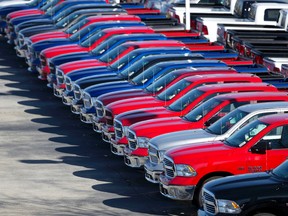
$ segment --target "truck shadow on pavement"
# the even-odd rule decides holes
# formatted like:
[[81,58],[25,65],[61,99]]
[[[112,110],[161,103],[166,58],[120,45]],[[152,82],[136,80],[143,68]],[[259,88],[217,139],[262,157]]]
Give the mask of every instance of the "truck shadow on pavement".
[[[25,159],[21,160],[22,163],[31,164],[51,164],[64,163],[73,166],[79,167],[79,171],[70,173],[76,177],[95,180],[96,184],[90,187],[93,190],[111,194],[107,199],[103,198],[103,204],[110,208],[119,209],[125,209],[134,212],[155,215],[195,215],[195,207],[186,202],[178,202],[164,198],[159,192],[158,185],[154,185],[148,182],[144,178],[144,171],[139,169],[133,169],[125,165],[122,157],[115,156],[110,151],[109,144],[102,141],[101,136],[92,130],[92,126],[80,122],[79,117],[71,113],[69,107],[64,106],[60,99],[53,96],[51,89],[47,88],[45,82],[38,80],[37,75],[26,71],[27,67],[23,60],[19,60],[8,45],[4,45],[4,49],[8,51],[8,55],[0,55],[1,63],[5,63],[2,71],[6,71],[10,75],[1,75],[1,79],[12,82],[5,85],[14,89],[8,93],[17,96],[25,97],[25,100],[18,101],[18,104],[25,106],[25,112],[34,116],[31,121],[37,124],[38,129],[38,133],[44,133],[49,136],[48,143],[55,144],[55,151],[68,156],[63,156],[56,160],[43,159],[33,160]],[[4,42],[0,41],[3,45]]]

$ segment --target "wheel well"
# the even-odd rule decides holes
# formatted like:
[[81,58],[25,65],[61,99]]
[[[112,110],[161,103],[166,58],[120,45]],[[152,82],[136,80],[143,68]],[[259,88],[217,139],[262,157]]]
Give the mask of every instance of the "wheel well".
[[211,173],[210,173],[202,177],[199,181],[196,187],[197,191],[199,188],[200,187],[201,187],[206,180],[212,177],[217,176],[222,176],[224,177],[233,175],[232,173],[226,172],[213,172]]
[[196,204],[196,206],[200,207],[202,205],[199,199],[200,197],[200,192],[203,185],[205,181],[209,179],[209,178],[216,177],[221,177],[219,176],[223,177],[228,176],[234,175],[233,174],[226,172],[214,172],[210,173],[202,177],[199,181],[195,189],[193,201],[194,204]]
[[282,216],[283,214],[283,213],[280,209],[282,208],[280,207],[279,209],[279,205],[275,204],[275,202],[270,202],[268,203],[254,204],[252,208],[245,210],[247,216],[252,216],[258,213],[268,213],[275,214],[277,216]]

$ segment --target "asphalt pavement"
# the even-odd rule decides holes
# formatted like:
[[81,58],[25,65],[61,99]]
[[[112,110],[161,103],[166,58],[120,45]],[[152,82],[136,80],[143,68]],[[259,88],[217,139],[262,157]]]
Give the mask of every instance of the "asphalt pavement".
[[0,215],[11,216],[46,215],[72,215],[111,215],[195,215],[196,208],[188,202],[183,202],[171,200],[164,197],[159,193],[158,185],[152,184],[145,180],[143,170],[130,168],[125,165],[122,158],[112,154],[107,143],[103,142],[100,136],[92,130],[92,126],[82,123],[77,116],[71,113],[69,107],[63,105],[60,99],[53,96],[52,90],[46,87],[46,82],[38,79],[37,74],[28,72],[24,60],[17,57],[12,46],[7,44],[5,38],[0,38]]

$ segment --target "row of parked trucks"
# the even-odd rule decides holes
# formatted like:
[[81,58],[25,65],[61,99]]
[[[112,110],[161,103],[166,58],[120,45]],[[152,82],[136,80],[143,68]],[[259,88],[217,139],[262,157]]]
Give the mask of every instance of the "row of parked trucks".
[[[286,160],[288,156],[288,110],[287,77],[288,73],[287,36],[288,5],[286,0],[258,0],[191,1],[190,9],[184,11],[184,2],[152,1],[144,3],[124,3],[114,4],[100,0],[21,0],[12,2],[0,1],[1,32],[14,47],[18,56],[25,59],[30,72],[38,74],[40,79],[47,80],[47,86],[52,88],[55,96],[61,98],[64,104],[71,107],[73,113],[80,116],[82,122],[93,125],[93,130],[101,135],[113,154],[123,157],[125,165],[135,168],[145,168],[145,178],[150,182],[159,184],[160,194],[172,199],[192,201],[200,207],[198,212],[200,216],[224,215],[283,216],[287,210],[288,196],[288,173]],[[184,27],[185,17],[189,17],[191,31]],[[262,174],[246,174],[258,172]]]

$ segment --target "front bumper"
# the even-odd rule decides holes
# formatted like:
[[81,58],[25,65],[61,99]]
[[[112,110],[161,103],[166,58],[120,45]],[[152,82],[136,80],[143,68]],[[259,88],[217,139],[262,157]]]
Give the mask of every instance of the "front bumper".
[[18,46],[15,47],[17,57],[24,58],[25,58],[25,53],[23,49],[22,49]]
[[53,84],[53,92],[54,96],[59,97],[57,98],[62,98],[63,92],[64,94],[64,89],[60,88],[58,88],[56,84]]
[[98,133],[102,133],[102,129],[103,123],[98,120],[100,119],[96,116],[94,116],[92,122],[93,130]]
[[166,179],[167,178],[161,175],[160,178],[159,188],[162,195],[166,197],[174,200],[191,201],[193,200],[193,198],[196,186],[194,185],[185,186],[173,185],[168,185],[166,182],[170,181]]
[[94,114],[90,113],[86,113],[86,112],[85,108],[81,108],[80,111],[80,120],[84,123],[88,124],[92,124],[93,120],[93,118]]
[[83,104],[82,101],[76,100],[78,99],[73,98],[71,105],[71,112],[78,115],[79,114],[81,113],[81,109],[83,108]]
[[69,92],[65,91],[62,93],[62,101],[64,105],[71,106],[73,98],[73,97],[69,95]]
[[124,156],[124,151],[125,145],[119,145],[114,143],[110,143],[110,148],[112,153],[119,156]]
[[205,212],[204,210],[200,209],[198,209],[197,214],[197,216],[208,216]]
[[124,150],[124,161],[126,165],[134,168],[138,168],[143,167],[145,163],[148,158],[149,157],[141,157],[134,155],[132,155],[132,150],[126,147]]
[[[145,163],[144,167],[145,171],[145,179],[150,182],[153,183],[159,183],[160,176],[161,172],[162,174],[164,170],[163,167],[162,163],[160,167],[160,164],[155,165],[151,164],[149,160]],[[163,169],[160,169],[161,168]]]

